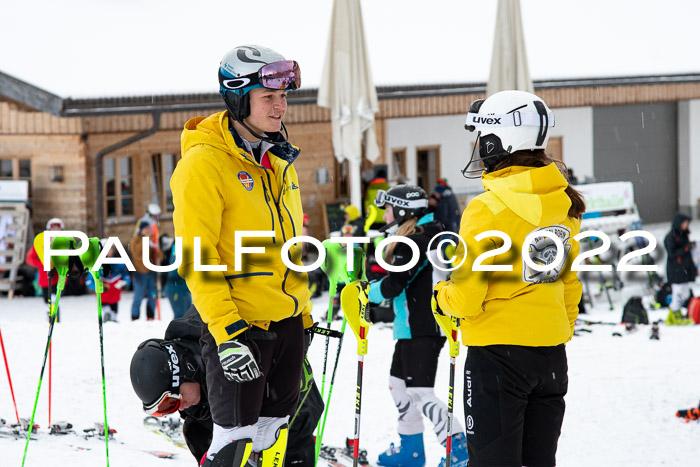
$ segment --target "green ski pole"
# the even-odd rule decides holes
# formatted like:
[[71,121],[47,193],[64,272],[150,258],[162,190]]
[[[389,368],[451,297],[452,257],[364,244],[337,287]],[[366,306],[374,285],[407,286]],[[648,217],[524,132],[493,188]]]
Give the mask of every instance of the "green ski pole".
[[[350,284],[358,280],[366,280],[366,275],[365,262],[366,258],[364,249],[359,247],[354,247],[353,264],[353,271],[347,271],[347,254],[341,249],[333,250],[334,255],[335,277],[339,277],[337,281],[344,284]],[[345,310],[341,328],[341,334],[338,345],[333,371],[331,377],[328,396],[325,403],[323,420],[321,425],[317,430],[315,453],[315,463],[317,463],[322,443],[333,388],[341,351],[342,347],[344,333],[347,321]],[[326,370],[324,361],[324,378]],[[326,358],[328,350],[326,348]]]
[[108,446],[109,432],[109,428],[107,418],[106,395],[105,374],[104,355],[103,332],[102,307],[101,295],[104,290],[104,285],[102,277],[102,267],[96,271],[92,271],[100,251],[100,244],[98,238],[94,237],[89,239],[89,245],[87,251],[79,256],[84,267],[88,269],[94,280],[97,303],[100,352],[103,401],[104,423],[104,429],[106,456],[107,467],[109,467],[109,450]]
[[[60,296],[65,286],[66,279],[69,269],[69,260],[68,256],[54,256],[53,263],[57,270],[59,275],[56,292],[56,299],[55,303],[51,303],[51,282],[53,277],[52,270],[49,271],[49,304],[50,310],[49,323],[49,331],[42,365],[33,409],[28,427],[26,440],[22,462],[22,467],[25,464],[29,441],[31,435],[43,378],[50,346],[53,331],[56,320],[56,315],[59,304]],[[72,241],[69,237],[55,237],[52,242],[52,249],[69,249]],[[43,252],[43,232],[36,237],[34,242],[35,246],[39,243],[40,247],[34,249],[41,253],[40,260],[44,263]]]

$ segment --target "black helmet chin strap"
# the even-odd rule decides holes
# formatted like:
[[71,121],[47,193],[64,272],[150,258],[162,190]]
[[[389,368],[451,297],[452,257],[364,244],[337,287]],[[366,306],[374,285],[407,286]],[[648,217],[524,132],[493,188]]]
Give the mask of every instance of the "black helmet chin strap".
[[[228,98],[224,97],[225,106],[229,112],[229,115],[255,137],[268,143],[279,146],[285,146],[288,142],[288,132],[283,122],[281,122],[281,130],[280,134],[284,133],[282,140],[274,140],[265,134],[261,135],[252,130],[244,121],[245,117],[241,117],[239,109],[233,107],[236,107]],[[247,113],[246,118],[250,114],[249,104],[241,103],[245,109],[247,106]],[[246,96],[237,96],[241,101],[246,100],[250,100],[246,93]]]
[[282,126],[280,134],[282,134],[282,130],[284,133],[283,140],[274,140],[268,136],[264,132],[261,136],[253,130],[247,125],[244,123],[243,119],[239,119],[234,117],[234,120],[240,124],[255,137],[261,140],[277,146],[284,146],[288,141],[288,133],[286,127],[282,121],[280,126]]

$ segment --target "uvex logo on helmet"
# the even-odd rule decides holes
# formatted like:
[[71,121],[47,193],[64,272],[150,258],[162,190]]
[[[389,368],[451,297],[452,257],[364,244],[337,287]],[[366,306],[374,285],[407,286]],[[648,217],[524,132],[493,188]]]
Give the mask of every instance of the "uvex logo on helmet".
[[503,117],[483,117],[476,115],[472,117],[472,123],[477,124],[497,124],[495,125],[501,124],[501,118]]
[[176,388],[180,386],[180,377],[179,375],[180,371],[179,364],[179,360],[177,354],[175,350],[171,344],[165,346],[169,353],[170,359],[170,364],[172,372],[172,387]]

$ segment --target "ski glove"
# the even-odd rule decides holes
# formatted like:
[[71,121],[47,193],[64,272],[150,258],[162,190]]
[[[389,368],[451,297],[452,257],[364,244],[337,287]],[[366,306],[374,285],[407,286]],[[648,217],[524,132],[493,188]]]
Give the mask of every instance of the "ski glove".
[[242,339],[235,339],[224,342],[218,346],[218,352],[220,361],[225,377],[232,382],[241,383],[249,382],[263,375],[262,374],[256,360],[257,355],[259,360],[259,351],[255,342]]

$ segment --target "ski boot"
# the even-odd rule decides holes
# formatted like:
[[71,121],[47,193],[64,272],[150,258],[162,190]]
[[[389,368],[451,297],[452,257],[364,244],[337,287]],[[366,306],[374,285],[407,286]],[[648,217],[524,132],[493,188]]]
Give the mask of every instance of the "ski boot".
[[[450,465],[452,467],[467,467],[468,460],[467,441],[466,437],[464,433],[456,433],[452,438],[451,460]],[[442,458],[438,467],[445,467],[446,463],[445,458]],[[446,446],[446,439],[441,445]]]
[[379,455],[377,465],[388,467],[424,467],[426,460],[424,449],[423,436],[422,432],[414,435],[407,435],[399,434],[401,441],[400,447],[395,447],[394,443],[391,443],[390,448],[383,453]]
[[280,467],[284,466],[285,454],[287,448],[288,432],[288,426],[286,423],[280,427],[277,432],[277,438],[274,444],[261,452],[259,462],[256,467],[258,466],[263,467]]
[[669,313],[666,319],[666,325],[686,325],[694,323],[691,319],[685,318],[680,310],[676,311],[669,310]]
[[200,465],[202,467],[244,467],[247,465],[252,449],[252,440],[247,438],[246,439],[238,440],[229,443],[216,454],[213,459],[208,459],[206,453],[204,456]]

